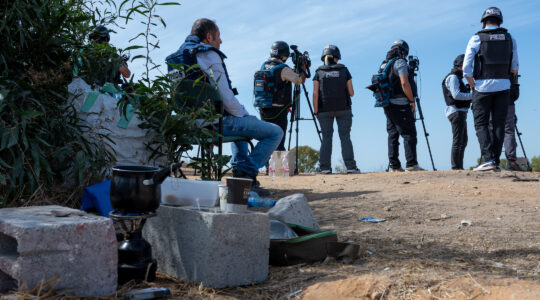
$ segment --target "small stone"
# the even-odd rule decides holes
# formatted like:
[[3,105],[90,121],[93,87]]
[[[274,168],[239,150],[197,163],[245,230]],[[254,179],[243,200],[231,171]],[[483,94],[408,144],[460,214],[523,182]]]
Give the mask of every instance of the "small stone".
[[420,224],[423,223],[419,220],[416,220],[415,223],[416,224]]
[[386,211],[391,211],[392,209],[392,207],[390,206],[388,206],[383,209]]
[[398,238],[394,237],[393,239],[392,237],[392,242],[394,242],[396,244],[401,244],[401,240]]
[[419,244],[415,247],[418,249],[421,249],[422,247],[423,246]]
[[476,191],[475,194],[476,195],[481,195],[481,192],[480,191]]

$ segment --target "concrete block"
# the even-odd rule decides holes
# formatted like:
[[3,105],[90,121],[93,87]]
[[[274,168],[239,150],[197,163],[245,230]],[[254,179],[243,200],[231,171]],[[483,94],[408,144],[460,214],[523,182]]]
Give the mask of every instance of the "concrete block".
[[279,220],[285,222],[292,223],[309,227],[315,228],[319,228],[318,222],[317,222],[309,205],[306,197],[302,194],[293,194],[277,201],[276,205],[267,212],[270,218]]
[[107,218],[91,215],[78,210],[57,206],[41,206],[37,207],[8,208],[0,209],[0,293],[20,287],[32,289],[42,280],[48,280],[57,275],[58,277],[54,284],[57,293],[78,296],[106,296],[116,291],[117,285],[117,243],[112,221]]
[[200,210],[188,207],[175,207],[162,205],[158,210],[156,217],[149,218],[143,230],[143,237],[152,245],[153,255],[158,260],[158,271],[177,278],[182,278],[214,288],[220,288],[258,283],[266,280],[268,274],[269,252],[269,219],[266,214],[253,212],[243,213],[224,213],[217,211],[213,208]]

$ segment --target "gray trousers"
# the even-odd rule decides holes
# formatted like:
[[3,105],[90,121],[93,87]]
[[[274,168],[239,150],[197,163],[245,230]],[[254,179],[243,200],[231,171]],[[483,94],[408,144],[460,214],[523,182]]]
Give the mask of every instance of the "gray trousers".
[[[508,106],[504,130],[504,146],[505,154],[507,161],[516,161],[517,159],[516,150],[517,146],[515,130],[516,125],[515,106],[514,102],[511,102]],[[492,130],[492,124],[490,119],[490,130]]]
[[353,170],[357,168],[354,157],[353,146],[350,137],[350,133],[352,125],[352,114],[351,110],[342,110],[344,111],[326,112],[319,112],[317,115],[321,128],[322,134],[322,141],[320,151],[319,165],[321,170],[331,170],[331,157],[332,151],[333,127],[334,119],[336,120],[338,127],[338,131],[341,143],[342,156],[345,164],[348,170]]
[[515,131],[516,123],[515,108],[515,104],[512,102],[508,107],[508,111],[507,113],[505,127],[504,146],[506,158],[509,161],[517,161],[516,151],[517,145]]

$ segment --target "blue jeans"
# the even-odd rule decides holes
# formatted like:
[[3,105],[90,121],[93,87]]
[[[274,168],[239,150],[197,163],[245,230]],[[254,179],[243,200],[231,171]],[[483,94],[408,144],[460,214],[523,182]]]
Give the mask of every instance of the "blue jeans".
[[223,120],[223,136],[237,136],[250,137],[259,141],[251,153],[248,155],[248,142],[236,142],[231,144],[232,156],[231,164],[234,170],[247,173],[252,176],[256,175],[260,168],[264,166],[281,141],[283,134],[282,129],[277,125],[260,120],[254,116],[250,115],[242,117],[226,116]]
[[350,138],[350,134],[352,126],[352,118],[353,116],[351,110],[341,110],[343,111],[323,112],[319,112],[317,117],[321,126],[322,138],[319,163],[321,170],[331,170],[331,165],[332,143],[334,129],[333,128],[334,119],[336,120],[338,127],[338,131],[341,143],[342,157],[344,161],[345,165],[348,170],[353,170],[357,168],[354,156],[353,146]]

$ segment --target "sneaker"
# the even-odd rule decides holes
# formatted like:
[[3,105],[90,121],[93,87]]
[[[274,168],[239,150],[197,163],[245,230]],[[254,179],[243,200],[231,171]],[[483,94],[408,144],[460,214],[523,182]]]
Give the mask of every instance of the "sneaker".
[[506,168],[507,170],[514,171],[524,171],[519,164],[515,161],[507,161]]
[[327,175],[332,174],[332,170],[326,169],[325,170],[321,170],[320,169],[319,174]]
[[496,170],[498,166],[496,165],[494,161],[489,161],[480,165],[473,169],[473,171],[485,171]]
[[415,166],[406,167],[405,171],[409,172],[414,171],[425,171],[425,170],[417,165],[413,165]]
[[388,170],[391,172],[404,172],[403,168],[399,167],[400,168],[392,168],[392,167]]
[[502,170],[500,166],[498,165],[497,165],[494,170],[496,172],[501,172]]
[[352,169],[347,169],[347,174],[359,174],[361,173],[360,169],[356,168]]

